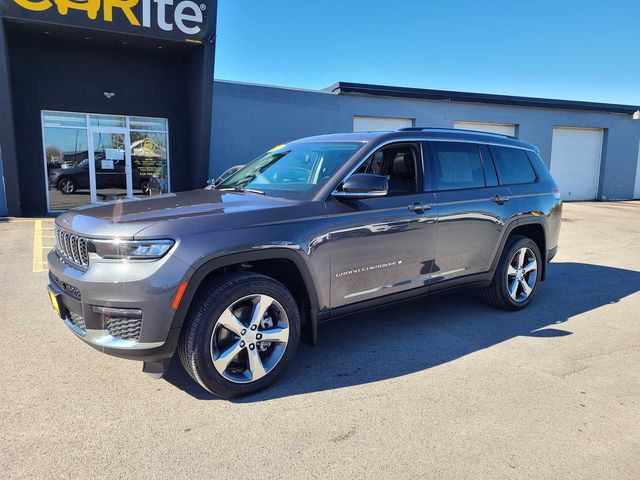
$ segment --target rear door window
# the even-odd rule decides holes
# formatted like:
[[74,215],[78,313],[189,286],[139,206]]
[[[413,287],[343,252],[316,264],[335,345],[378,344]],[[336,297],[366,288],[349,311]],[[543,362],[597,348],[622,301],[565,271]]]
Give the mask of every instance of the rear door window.
[[500,183],[503,185],[531,183],[536,180],[536,175],[534,170],[525,151],[517,148],[494,146],[490,147]]
[[450,142],[430,142],[432,163],[435,183],[434,187],[438,190],[452,190],[485,187],[485,178],[478,145],[470,143]]

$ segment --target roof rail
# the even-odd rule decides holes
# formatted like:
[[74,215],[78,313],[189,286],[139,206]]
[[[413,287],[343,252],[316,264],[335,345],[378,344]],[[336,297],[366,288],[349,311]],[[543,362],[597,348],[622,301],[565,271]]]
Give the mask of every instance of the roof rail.
[[517,137],[509,135],[497,133],[481,131],[472,130],[464,129],[444,128],[434,127],[407,127],[396,130],[399,131],[447,131],[459,133],[482,134],[488,135],[492,135],[507,138],[513,139],[517,139]]

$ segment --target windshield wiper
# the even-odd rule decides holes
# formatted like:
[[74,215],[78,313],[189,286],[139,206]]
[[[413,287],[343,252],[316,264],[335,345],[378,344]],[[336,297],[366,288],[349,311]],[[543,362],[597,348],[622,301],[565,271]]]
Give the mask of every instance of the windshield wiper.
[[255,189],[247,188],[243,187],[239,185],[235,185],[237,186],[217,189],[215,190],[224,191],[228,191],[243,192],[254,193],[263,195],[267,194],[263,191]]
[[237,186],[233,188],[235,191],[242,192],[256,193],[257,194],[266,195],[264,191],[259,190],[250,188],[246,188],[241,186]]

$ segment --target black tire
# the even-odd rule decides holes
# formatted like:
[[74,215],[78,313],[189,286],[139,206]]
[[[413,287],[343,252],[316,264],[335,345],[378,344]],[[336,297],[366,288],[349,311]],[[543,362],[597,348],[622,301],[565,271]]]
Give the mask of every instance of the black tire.
[[140,190],[143,195],[150,195],[151,193],[151,185],[149,181],[150,180],[142,180],[140,183]]
[[[522,309],[528,306],[535,296],[540,282],[540,274],[542,266],[542,258],[538,246],[534,241],[527,237],[514,235],[508,239],[499,261],[491,285],[482,290],[482,296],[486,303],[497,308],[513,311]],[[509,267],[514,257],[521,249],[528,249],[535,257],[537,264],[533,287],[527,297],[517,301],[509,294],[509,277],[508,275]]]
[[73,178],[69,177],[64,177],[58,180],[57,189],[64,194],[70,194],[74,193],[77,189],[77,185]]
[[[187,319],[178,346],[178,352],[182,365],[190,376],[205,389],[218,396],[225,398],[245,396],[265,388],[274,382],[286,369],[296,352],[300,337],[300,315],[298,306],[293,296],[286,287],[272,278],[252,272],[231,272],[221,277],[199,295],[198,304]],[[214,367],[212,349],[213,337],[222,314],[233,305],[246,297],[255,295],[265,295],[274,299],[285,312],[288,323],[288,340],[279,360],[265,376],[247,383],[235,383],[224,376]],[[249,356],[248,345],[236,359],[243,353]],[[257,347],[254,352],[259,355]],[[258,330],[264,332],[269,330]]]

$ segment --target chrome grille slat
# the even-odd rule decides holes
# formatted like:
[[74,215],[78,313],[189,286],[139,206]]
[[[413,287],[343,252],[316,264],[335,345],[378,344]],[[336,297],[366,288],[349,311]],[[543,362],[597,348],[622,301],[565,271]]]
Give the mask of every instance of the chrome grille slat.
[[77,250],[77,238],[74,234],[70,236],[70,241],[71,253],[73,260],[77,263],[79,263],[79,258]]
[[88,246],[88,239],[72,234],[56,226],[55,232],[55,236],[57,243],[57,249],[64,258],[78,265],[88,267],[89,263]]

